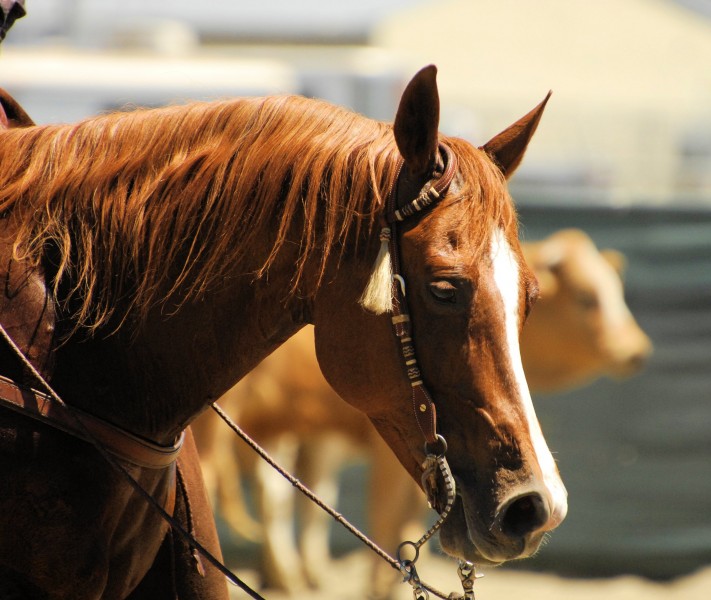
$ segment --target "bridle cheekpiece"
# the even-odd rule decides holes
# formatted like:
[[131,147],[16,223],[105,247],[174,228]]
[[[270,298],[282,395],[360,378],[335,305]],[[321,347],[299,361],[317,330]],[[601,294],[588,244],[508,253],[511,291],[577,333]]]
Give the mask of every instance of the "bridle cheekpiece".
[[[427,597],[415,569],[415,563],[419,554],[419,548],[439,530],[451,511],[456,496],[455,483],[445,457],[447,446],[445,438],[437,433],[436,407],[425,384],[418,364],[407,300],[406,281],[401,268],[398,228],[401,223],[434,205],[444,197],[453,180],[457,170],[457,160],[450,147],[440,141],[439,150],[444,164],[443,169],[425,184],[416,198],[398,208],[398,185],[404,162],[400,159],[384,208],[380,235],[381,247],[374,270],[381,269],[380,275],[389,289],[383,288],[383,295],[389,294],[389,310],[394,334],[399,341],[401,360],[411,388],[412,407],[417,424],[424,438],[425,459],[422,466],[421,482],[430,506],[439,513],[439,518],[417,542],[405,541],[398,547],[397,558],[406,581],[412,585],[416,598]],[[473,565],[462,560],[459,573],[473,574]],[[405,559],[402,555],[407,548],[415,551],[414,559]]]

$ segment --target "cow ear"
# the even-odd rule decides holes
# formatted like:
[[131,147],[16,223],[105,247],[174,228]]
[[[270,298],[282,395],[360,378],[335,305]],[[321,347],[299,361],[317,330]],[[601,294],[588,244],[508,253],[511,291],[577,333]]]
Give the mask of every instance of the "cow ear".
[[564,259],[566,250],[558,237],[552,236],[541,241],[525,243],[522,247],[526,261],[533,270],[555,270]]
[[539,293],[541,298],[549,298],[555,295],[559,289],[558,277],[551,269],[543,268],[534,269],[534,271],[538,284]]
[[616,250],[610,249],[605,249],[600,251],[601,256],[613,267],[613,269],[617,272],[621,279],[624,279],[627,265],[627,260],[624,254]]
[[535,108],[526,115],[497,135],[481,147],[493,159],[504,175],[508,179],[519,165],[524,155],[526,149],[539,123],[546,105],[553,92],[549,92],[543,101]]
[[557,270],[563,259],[564,253],[564,249],[559,240],[554,238],[536,242],[527,243],[523,245],[524,257],[527,263],[534,273],[537,279],[541,297],[550,297],[556,294],[559,287]]
[[393,127],[396,143],[410,173],[416,176],[425,175],[431,169],[435,162],[438,150],[438,133],[440,109],[439,104],[439,96],[436,81],[437,68],[433,65],[429,65],[418,72],[409,83],[403,93],[397,112]]

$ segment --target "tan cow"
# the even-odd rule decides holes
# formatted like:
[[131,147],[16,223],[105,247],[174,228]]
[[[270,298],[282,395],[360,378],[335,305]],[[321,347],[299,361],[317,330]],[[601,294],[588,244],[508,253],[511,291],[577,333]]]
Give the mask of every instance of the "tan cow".
[[[320,374],[313,350],[313,331],[309,326],[273,353],[220,401],[243,427],[320,496],[335,506],[338,493],[335,475],[349,457],[366,456],[370,464],[369,531],[374,540],[391,553],[403,538],[403,528],[409,521],[422,521],[424,497],[363,415],[338,398]],[[651,344],[625,305],[620,274],[625,259],[615,251],[599,252],[588,236],[580,230],[563,230],[540,242],[524,245],[526,258],[539,279],[541,297],[524,328],[521,343],[523,363],[532,392],[553,391],[579,386],[602,375],[627,376],[639,369],[652,350]],[[293,488],[241,443],[226,446],[224,432],[231,432],[208,415],[193,427],[201,452],[208,488],[214,490],[222,514],[240,533],[253,540],[258,527],[247,515],[235,479],[239,471],[230,447],[237,453],[239,466],[251,476],[260,514],[264,585],[295,592],[309,585],[317,588],[330,558],[328,543],[329,518],[316,507],[300,498],[301,533],[296,550],[293,537],[294,507]],[[376,557],[372,597],[386,597],[398,574]]]
[[541,297],[525,325],[521,338],[521,348],[523,363],[530,388],[535,392],[558,391],[583,385],[600,376],[625,377],[635,373],[645,362],[652,349],[649,339],[640,328],[625,303],[621,277],[625,264],[625,256],[614,250],[598,251],[590,237],[578,229],[565,229],[554,234],[542,241],[522,245],[526,259],[538,278]]

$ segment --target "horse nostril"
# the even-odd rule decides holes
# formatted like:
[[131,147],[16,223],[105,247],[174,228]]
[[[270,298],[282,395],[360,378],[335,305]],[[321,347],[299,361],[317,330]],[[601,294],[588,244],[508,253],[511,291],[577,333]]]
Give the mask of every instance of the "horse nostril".
[[540,494],[536,493],[531,493],[514,499],[504,510],[501,522],[501,529],[504,534],[513,538],[521,538],[541,528],[549,520],[549,512],[547,506]]

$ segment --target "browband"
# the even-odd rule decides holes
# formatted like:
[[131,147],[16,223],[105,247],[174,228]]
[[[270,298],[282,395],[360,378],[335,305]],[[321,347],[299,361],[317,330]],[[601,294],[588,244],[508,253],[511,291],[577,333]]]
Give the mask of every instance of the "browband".
[[[423,210],[441,198],[451,184],[457,169],[457,162],[456,157],[450,148],[445,143],[440,143],[439,148],[443,156],[444,164],[444,170],[440,176],[427,182],[417,197],[401,208],[396,208],[395,204],[397,193],[397,180],[392,188],[390,196],[387,201],[385,216],[386,222],[390,224],[403,221],[414,214]],[[401,165],[397,172],[399,176]]]

